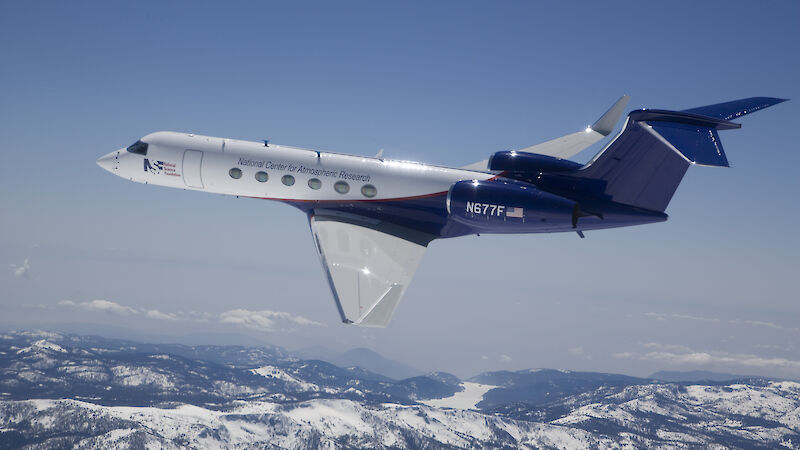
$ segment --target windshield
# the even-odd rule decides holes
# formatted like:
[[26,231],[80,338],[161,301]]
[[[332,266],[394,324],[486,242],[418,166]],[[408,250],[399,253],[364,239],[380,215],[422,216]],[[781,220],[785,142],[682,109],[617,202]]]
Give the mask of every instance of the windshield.
[[147,154],[148,144],[141,141],[137,141],[137,142],[128,147],[127,146],[127,151],[133,153],[137,154],[146,155]]

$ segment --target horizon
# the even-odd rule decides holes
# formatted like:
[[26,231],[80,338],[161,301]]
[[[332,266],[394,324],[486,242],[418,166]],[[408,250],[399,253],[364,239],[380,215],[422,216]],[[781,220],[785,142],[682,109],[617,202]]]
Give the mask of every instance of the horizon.
[[[244,338],[288,348],[327,345],[335,350],[362,347],[428,372],[444,366],[453,374],[544,367],[646,376],[659,370],[702,370],[800,380],[800,311],[795,288],[800,240],[791,230],[800,218],[797,144],[793,131],[800,116],[800,61],[792,45],[800,40],[800,3],[715,2],[692,6],[616,4],[597,9],[597,4],[462,3],[353,4],[274,5],[144,2],[130,5],[47,3],[1,4],[0,134],[4,139],[0,187],[0,329],[55,326],[165,337],[215,336],[219,340]],[[585,234],[487,235],[433,240],[388,329],[365,329],[340,323],[303,214],[279,203],[140,185],[116,178],[95,165],[96,158],[160,129],[368,155],[384,150],[384,157],[458,167],[488,158],[495,151],[522,148],[586,128],[622,94],[632,95],[626,112],[640,108],[686,109],[755,95],[795,99],[737,120],[743,128],[719,133],[732,168],[691,167],[667,210],[668,222]],[[608,138],[575,158],[586,162]]]
[[[67,337],[94,337],[111,341],[116,340],[147,345],[173,345],[191,347],[213,346],[255,348],[276,348],[287,352],[289,356],[302,360],[320,360],[341,367],[360,367],[367,370],[396,380],[400,380],[437,373],[445,373],[456,376],[464,382],[482,375],[497,372],[516,372],[555,371],[575,373],[594,373],[620,375],[654,381],[671,382],[727,381],[750,378],[763,379],[778,381],[791,381],[800,382],[800,379],[760,376],[744,373],[701,370],[657,370],[645,376],[619,372],[607,372],[551,367],[531,367],[512,370],[506,369],[491,369],[467,375],[453,373],[445,369],[422,370],[403,361],[389,358],[368,347],[354,347],[340,351],[319,345],[293,349],[264,342],[249,341],[246,336],[237,336],[242,339],[240,343],[226,343],[195,341],[178,338],[171,340],[166,335],[152,341],[138,339],[134,336],[122,337],[111,337],[99,333],[83,334],[65,331],[38,329],[0,329],[0,334],[26,334],[30,333],[57,334]],[[336,362],[337,359],[350,353],[364,350],[386,362],[399,364],[420,373],[407,377],[394,377],[380,370],[357,364],[349,364],[343,365]],[[669,374],[676,378],[687,376],[686,380],[670,379],[662,379],[652,376],[660,373]],[[696,379],[699,374],[718,377],[720,379]],[[310,357],[304,356],[313,353]]]

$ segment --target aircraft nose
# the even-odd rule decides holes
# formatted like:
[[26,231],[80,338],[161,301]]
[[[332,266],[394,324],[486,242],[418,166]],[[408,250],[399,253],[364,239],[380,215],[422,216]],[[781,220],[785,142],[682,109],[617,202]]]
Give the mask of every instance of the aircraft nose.
[[121,151],[118,150],[107,154],[101,157],[96,161],[97,165],[106,170],[112,173],[116,173],[118,169],[119,164],[119,160]]

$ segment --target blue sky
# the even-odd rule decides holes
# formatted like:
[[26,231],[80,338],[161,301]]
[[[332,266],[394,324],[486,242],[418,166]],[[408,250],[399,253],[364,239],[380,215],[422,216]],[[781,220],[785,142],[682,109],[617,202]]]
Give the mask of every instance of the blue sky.
[[[3,140],[0,191],[0,327],[42,326],[164,339],[268,342],[295,348],[321,345],[337,351],[361,345],[421,368],[470,375],[486,369],[542,367],[612,371],[643,375],[659,369],[704,369],[800,378],[800,304],[795,290],[800,242],[794,229],[800,218],[797,146],[800,8],[797,2],[614,3],[454,2],[421,3],[339,2],[302,3],[98,2],[5,2],[0,5],[0,133]],[[470,237],[433,242],[389,329],[366,330],[340,325],[302,214],[285,205],[126,183],[95,166],[94,159],[155,130],[173,130],[370,155],[383,148],[386,157],[457,166],[486,158],[494,151],[527,146],[586,127],[622,94],[631,94],[630,108],[682,109],[755,95],[796,99],[740,120],[744,128],[721,134],[732,169],[692,168],[668,208],[671,219],[665,224],[590,233],[582,241],[573,234]]]

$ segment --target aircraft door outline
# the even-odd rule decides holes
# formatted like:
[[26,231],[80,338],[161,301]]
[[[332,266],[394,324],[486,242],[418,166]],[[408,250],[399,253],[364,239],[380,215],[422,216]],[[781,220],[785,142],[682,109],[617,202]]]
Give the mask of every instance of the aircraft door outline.
[[183,158],[183,180],[187,187],[204,189],[201,171],[203,155],[203,151],[193,150],[185,150]]

